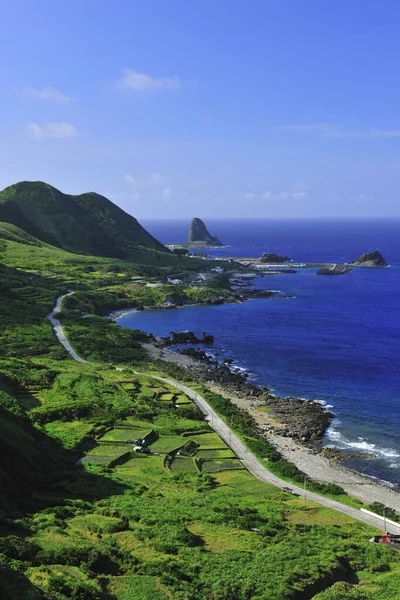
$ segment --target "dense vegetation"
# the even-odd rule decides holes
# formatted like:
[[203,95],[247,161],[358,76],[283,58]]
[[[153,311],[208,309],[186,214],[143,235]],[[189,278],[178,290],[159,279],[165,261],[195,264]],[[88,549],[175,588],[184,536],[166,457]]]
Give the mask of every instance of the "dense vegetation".
[[14,225],[42,241],[75,253],[135,259],[135,250],[140,246],[166,252],[166,248],[139,225],[135,218],[129,215],[106,198],[93,192],[75,196],[64,194],[50,185],[42,182],[32,182],[24,181],[11,186],[0,192],[0,220]]
[[[136,262],[71,254],[46,244],[6,224],[0,230],[0,597],[5,600],[169,600],[247,600],[301,600],[311,598],[326,600],[392,600],[400,587],[400,556],[387,547],[367,542],[376,531],[337,513],[289,495],[253,478],[213,432],[189,399],[177,389],[133,372],[162,373],[165,364],[151,365],[140,343],[146,336],[141,332],[122,331],[111,321],[98,317],[107,310],[149,300],[159,305],[171,292],[172,286],[146,287],[144,280],[165,282],[167,275],[180,276],[184,281],[175,293],[211,295],[225,283],[216,280],[199,290],[188,284],[198,261],[156,251],[144,251]],[[208,400],[224,418],[232,419],[234,428],[255,454],[268,459],[274,470],[295,480],[300,475],[280,459],[273,447],[255,435],[251,418],[224,399],[203,389]],[[45,316],[52,310],[56,297],[72,288],[77,292],[64,305],[62,321],[73,346],[93,364],[76,364],[57,341]],[[143,438],[151,454],[134,453],[133,442]],[[201,269],[212,266],[202,260]]]

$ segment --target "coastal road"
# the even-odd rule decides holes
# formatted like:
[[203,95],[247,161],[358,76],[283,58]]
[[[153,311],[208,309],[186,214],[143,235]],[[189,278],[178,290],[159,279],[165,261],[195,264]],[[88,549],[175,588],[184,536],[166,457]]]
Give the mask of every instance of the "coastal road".
[[54,317],[61,312],[62,302],[65,297],[73,295],[76,292],[71,291],[59,297],[58,297],[55,308],[47,317],[52,324],[54,332],[59,341],[64,347],[73,359],[78,362],[82,363],[91,364],[79,356],[72,347],[66,337],[59,320]]
[[[206,419],[214,430],[240,459],[242,463],[249,472],[262,481],[281,488],[290,487],[296,495],[304,498],[304,489],[288,483],[273,474],[253,455],[231,429],[218,415],[211,407],[202,396],[190,388],[175,380],[156,376],[150,376],[153,378],[173,386],[185,393],[195,403],[205,416]],[[382,519],[363,513],[358,509],[345,505],[315,493],[306,491],[306,499],[346,515],[380,530],[383,530],[383,524]],[[394,525],[390,524],[390,529],[391,533],[400,535],[400,525]],[[136,372],[136,374],[147,375],[145,374]]]
[[[274,486],[282,488],[289,487],[300,497],[304,497],[304,490],[279,478],[269,471],[247,448],[231,429],[218,415],[201,395],[190,388],[173,379],[165,378],[135,371],[134,374],[141,375],[169,384],[185,393],[203,413],[207,422],[239,458],[247,470],[258,479]],[[355,519],[383,531],[382,519],[362,512],[358,509],[345,505],[315,493],[307,491],[306,499]],[[57,338],[73,359],[81,363],[92,364],[77,355],[69,343],[59,321],[53,317],[61,311],[62,300],[67,296],[71,295],[75,292],[72,291],[58,298],[55,309],[47,317],[51,322]],[[390,532],[400,536],[400,525],[390,524]]]

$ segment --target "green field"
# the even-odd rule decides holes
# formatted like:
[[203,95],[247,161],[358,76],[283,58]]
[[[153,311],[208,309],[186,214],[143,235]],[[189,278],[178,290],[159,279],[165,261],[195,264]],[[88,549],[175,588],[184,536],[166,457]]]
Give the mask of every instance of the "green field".
[[206,433],[204,434],[191,436],[191,439],[197,443],[200,447],[200,449],[228,449],[228,447],[218,435],[214,433]]
[[228,448],[226,449],[215,449],[217,450],[209,449],[201,449],[197,450],[196,457],[204,459],[215,459],[236,458],[235,454]]
[[161,436],[154,442],[150,446],[151,452],[163,452],[167,453],[180,447],[187,443],[188,439],[181,436]]
[[[192,274],[219,265],[219,261],[188,259],[134,245],[125,246],[131,260],[70,253],[5,223],[0,224],[0,599],[11,600],[312,600],[398,600],[400,586],[400,554],[382,544],[371,544],[368,540],[377,531],[338,513],[261,482],[246,471],[192,403],[180,391],[134,372],[138,371],[178,379],[200,392],[228,424],[231,417],[236,432],[273,472],[289,480],[302,481],[304,476],[294,465],[282,459],[268,441],[258,435],[250,415],[219,395],[212,393],[175,365],[151,361],[140,343],[150,341],[146,333],[124,329],[104,317],[112,310],[140,305],[158,306],[170,295],[177,301],[210,301],[226,282],[216,279],[203,288],[193,288],[189,283]],[[54,336],[46,316],[53,308],[57,297],[71,289],[77,292],[64,301],[60,319],[72,346],[92,365],[73,361]],[[129,454],[125,463],[113,462],[128,451],[133,428],[137,437],[154,430],[158,437],[149,447],[160,455]],[[326,486],[310,481],[319,491],[359,506],[357,502],[343,495],[339,486]],[[193,440],[198,446],[196,457],[166,455],[181,445]],[[93,210],[93,195],[84,199],[98,226],[114,227],[111,218]],[[181,277],[185,282],[180,286],[169,286],[167,277]],[[64,222],[69,239],[76,233],[68,219]],[[41,196],[28,194],[26,202],[41,203]],[[146,288],[146,281],[161,281],[161,287]],[[54,234],[54,222],[51,218],[49,233]],[[91,240],[75,240],[83,245]]]
[[201,465],[202,471],[206,473],[213,473],[219,471],[242,469],[244,468],[239,460],[204,460]]
[[170,468],[171,472],[176,474],[183,473],[198,473],[198,468],[197,470],[196,464],[193,458],[187,457],[176,457],[171,464]]
[[115,595],[118,600],[169,600],[170,596],[164,591],[160,587],[159,581],[155,577],[149,576],[140,576],[134,577],[124,576],[126,577],[112,578],[108,587],[109,592]]

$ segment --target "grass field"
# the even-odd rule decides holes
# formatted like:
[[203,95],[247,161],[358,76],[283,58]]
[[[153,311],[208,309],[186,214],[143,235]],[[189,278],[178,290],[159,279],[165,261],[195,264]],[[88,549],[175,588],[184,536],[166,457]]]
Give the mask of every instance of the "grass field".
[[54,421],[45,425],[45,429],[48,434],[60,440],[64,448],[73,449],[87,436],[93,431],[93,424],[85,422],[79,421],[66,422],[62,421]]

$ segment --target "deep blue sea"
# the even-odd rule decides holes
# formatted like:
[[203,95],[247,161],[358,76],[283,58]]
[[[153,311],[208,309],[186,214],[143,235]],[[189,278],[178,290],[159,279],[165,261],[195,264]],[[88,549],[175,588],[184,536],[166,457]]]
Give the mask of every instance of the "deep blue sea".
[[[222,240],[226,247],[208,251],[213,256],[259,257],[263,252],[286,254],[295,262],[343,262],[352,260],[362,253],[379,249],[391,267],[380,269],[356,269],[348,275],[330,277],[316,276],[315,270],[305,269],[296,273],[261,277],[255,280],[256,287],[283,291],[293,299],[259,299],[233,305],[189,307],[173,311],[151,311],[131,313],[119,319],[120,325],[163,335],[171,331],[188,330],[212,333],[215,337],[215,349],[220,355],[234,359],[236,365],[247,370],[252,381],[269,385],[275,393],[284,396],[290,395],[323,401],[335,413],[335,420],[325,436],[324,443],[357,454],[345,463],[368,475],[396,484],[400,482],[400,220],[257,220],[207,221],[208,230]],[[189,221],[141,221],[153,235],[165,243],[185,243],[187,236]]]

